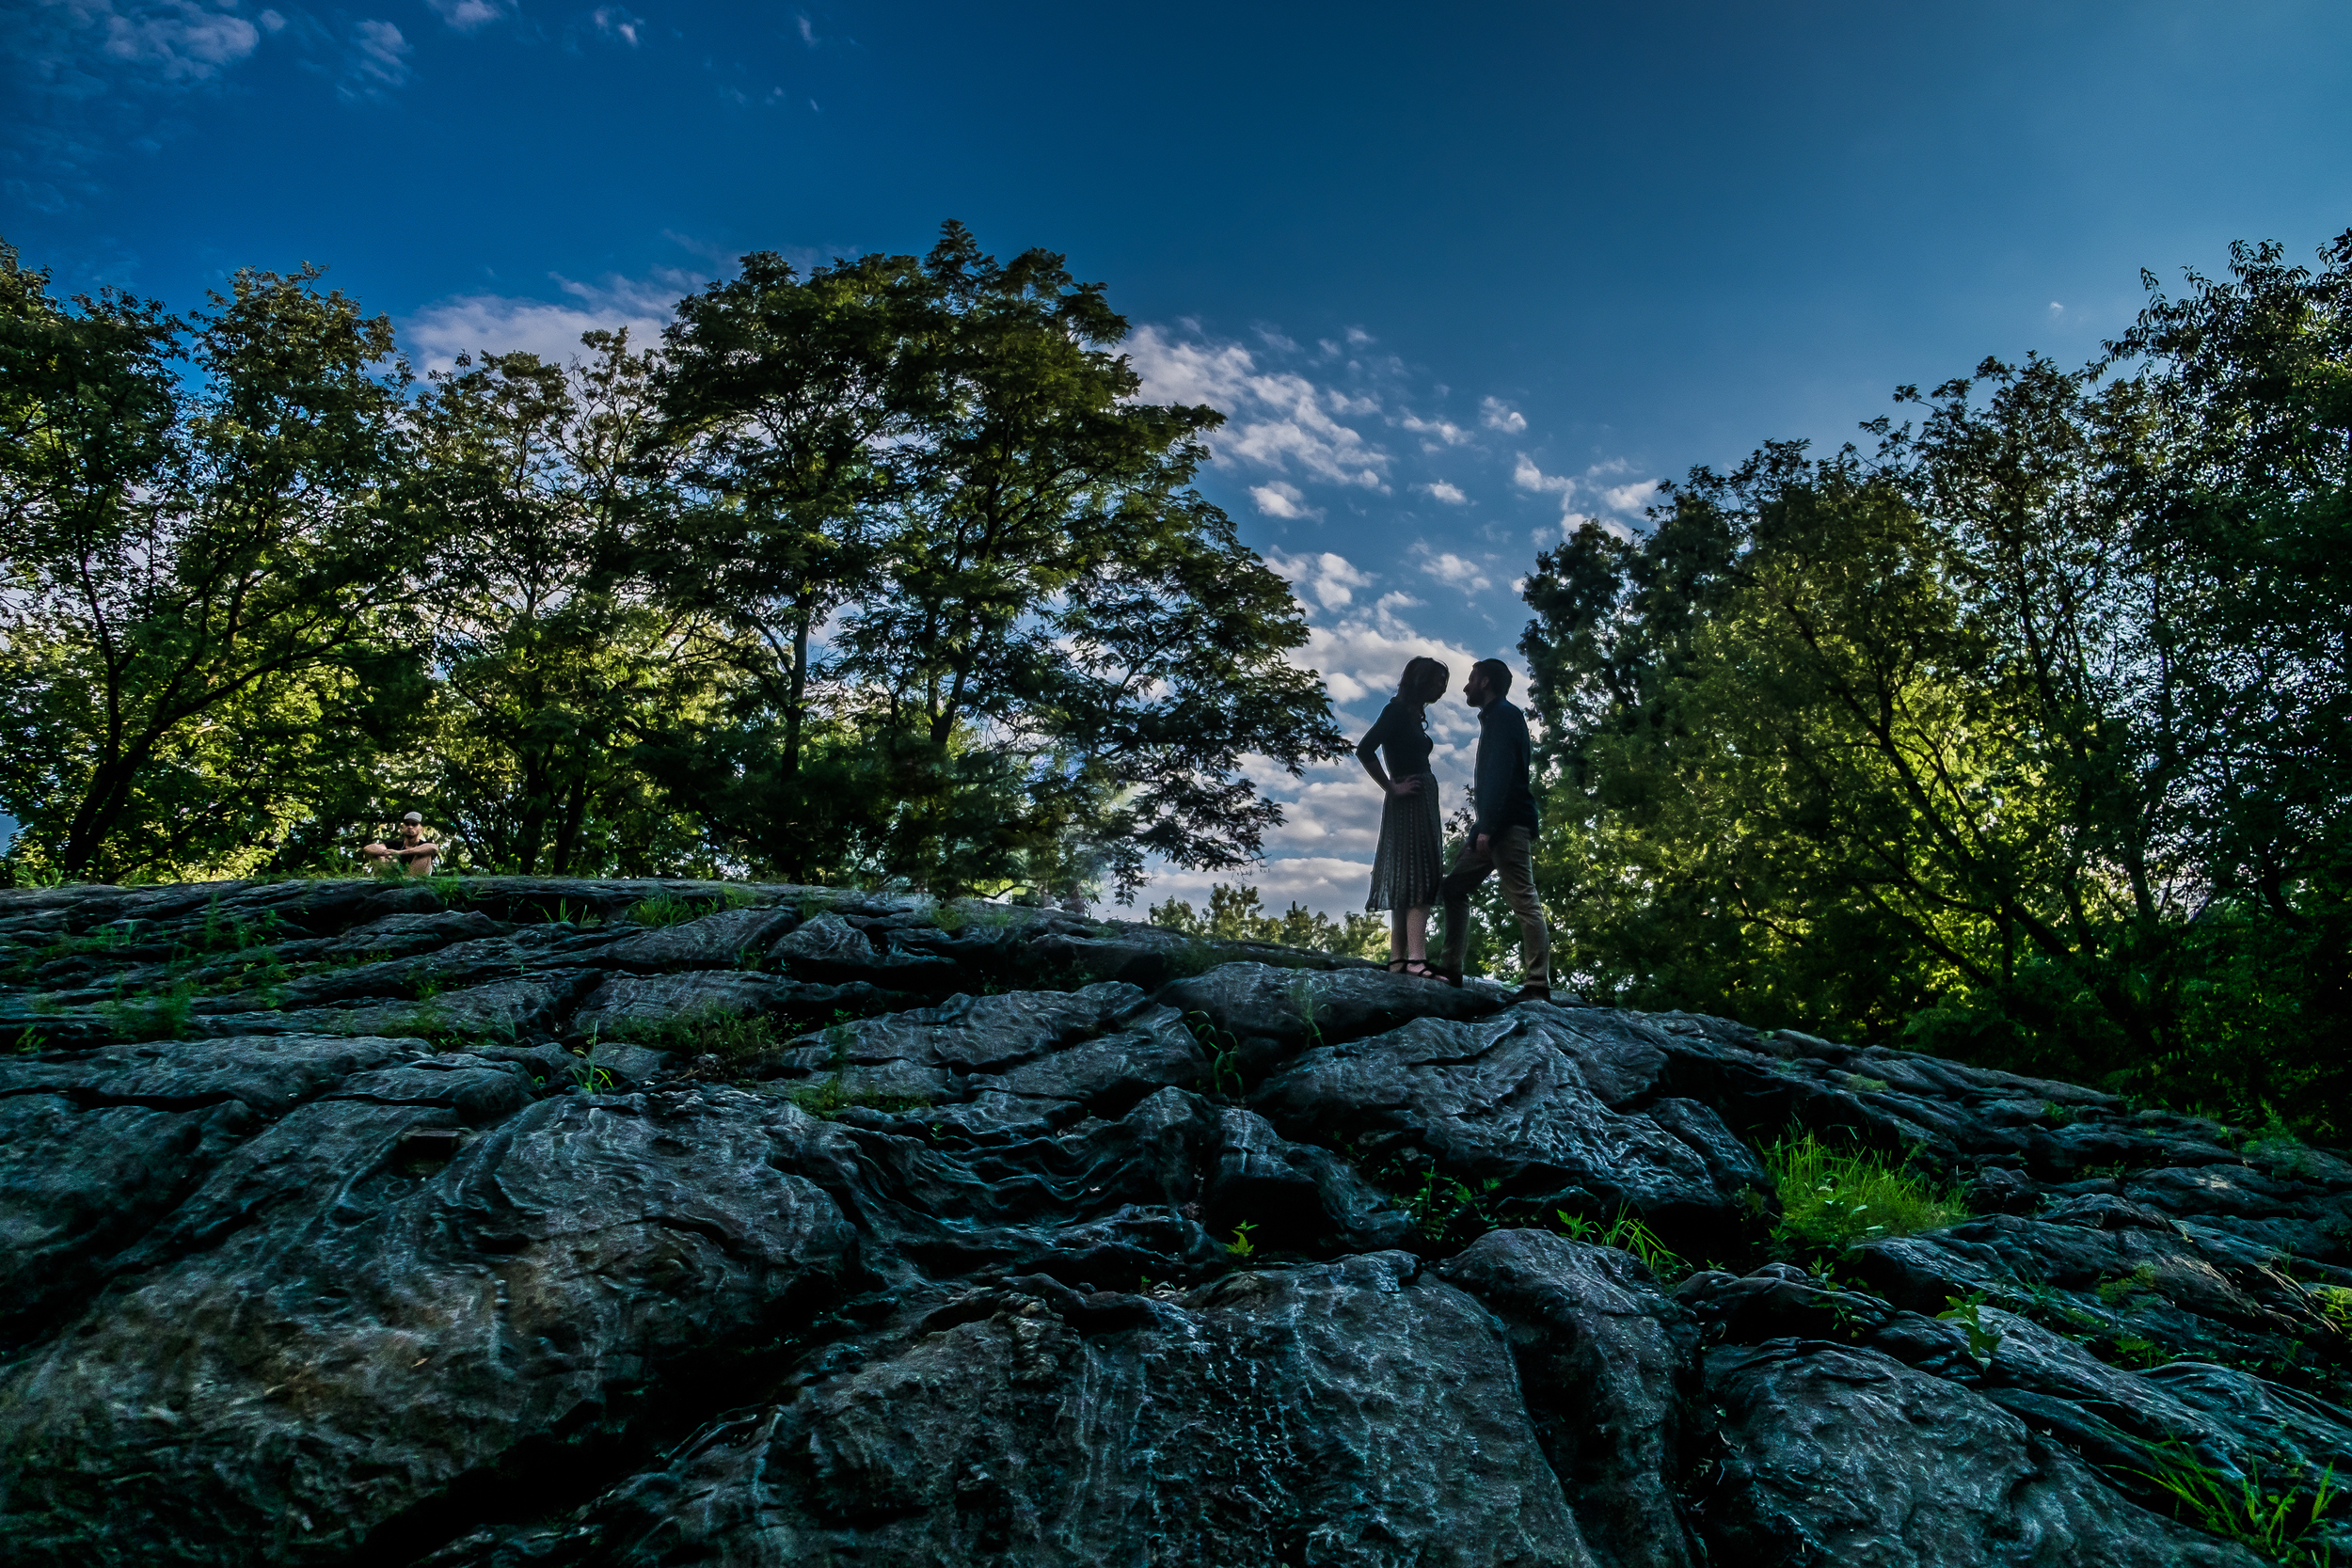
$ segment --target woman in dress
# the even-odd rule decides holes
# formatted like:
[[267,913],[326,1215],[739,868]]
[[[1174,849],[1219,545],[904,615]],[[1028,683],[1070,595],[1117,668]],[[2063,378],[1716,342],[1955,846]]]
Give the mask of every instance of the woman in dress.
[[1443,696],[1451,680],[1448,667],[1434,658],[1417,656],[1406,664],[1397,692],[1356,751],[1361,764],[1384,793],[1383,814],[1367,909],[1391,911],[1391,971],[1440,980],[1444,975],[1426,958],[1427,924],[1443,871],[1438,788],[1428,765],[1433,743],[1425,726],[1424,705]]

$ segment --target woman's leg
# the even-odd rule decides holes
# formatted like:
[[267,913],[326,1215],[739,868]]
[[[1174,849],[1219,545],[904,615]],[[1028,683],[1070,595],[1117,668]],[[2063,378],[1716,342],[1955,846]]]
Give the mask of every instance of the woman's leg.
[[1390,942],[1391,967],[1399,964],[1408,957],[1407,923],[1409,911],[1402,910],[1391,910],[1391,927]]
[[[1403,911],[1399,919],[1402,928],[1403,956],[1409,960],[1426,960],[1426,936],[1431,906],[1414,906]],[[1392,953],[1397,952],[1400,938],[1392,933],[1391,943]]]

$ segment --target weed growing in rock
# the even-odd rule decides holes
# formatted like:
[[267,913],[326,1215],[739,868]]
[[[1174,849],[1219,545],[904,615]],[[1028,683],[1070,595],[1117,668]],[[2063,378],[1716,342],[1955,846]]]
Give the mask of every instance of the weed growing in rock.
[[2153,1265],[2143,1263],[2127,1275],[2102,1281],[2095,1288],[2094,1293],[2102,1304],[2111,1307],[2130,1307],[2137,1296],[2153,1290],[2156,1276]]
[[1316,1016],[1320,1005],[1318,985],[1313,975],[1301,974],[1293,979],[1288,988],[1288,997],[1293,1008],[1307,1028],[1311,1048],[1320,1048],[1325,1044]]
[[736,1081],[753,1079],[762,1062],[779,1048],[774,1021],[766,1015],[741,1015],[718,1007],[704,1007],[648,1021],[628,1021],[614,1028],[615,1037],[694,1059],[693,1076]]
[[183,979],[164,991],[128,999],[118,999],[101,1004],[99,1009],[118,1036],[128,1040],[177,1039],[186,1034],[197,990],[195,981]]
[[2339,1333],[2352,1333],[2352,1289],[2334,1286],[2317,1286],[2307,1290],[2316,1309]]
[[2172,1500],[2175,1518],[2223,1539],[2241,1544],[2259,1555],[2286,1568],[2330,1568],[2332,1546],[2316,1538],[2319,1525],[2340,1495],[2329,1466],[2313,1488],[2304,1489],[2291,1482],[2275,1488],[2265,1484],[2259,1465],[2247,1460],[2242,1476],[2224,1478],[2178,1441],[2142,1447],[2149,1468],[2126,1472],[2149,1483]]
[[1966,1209],[1951,1192],[1916,1177],[1899,1164],[1867,1151],[1836,1149],[1808,1132],[1785,1138],[1763,1150],[1764,1163],[1776,1180],[1783,1214],[1772,1236],[1775,1250],[1789,1258],[1843,1250],[1877,1239],[1947,1227],[1966,1217]]
[[1947,1296],[1947,1308],[1935,1315],[1941,1320],[1955,1322],[1962,1327],[1966,1338],[1969,1355],[1982,1368],[1989,1368],[2001,1338],[2000,1334],[1982,1322],[1980,1311],[1984,1298],[1980,1292],[1971,1292],[1964,1296]]
[[1239,1042],[1237,1037],[1216,1024],[1209,1013],[1196,1009],[1184,1014],[1184,1022],[1210,1058],[1210,1093],[1238,1100],[1245,1087],[1239,1066]]
[[665,927],[695,919],[709,911],[701,904],[668,894],[662,894],[637,903],[629,911],[629,917],[640,925],[651,927]]
[[596,1059],[597,1042],[592,1037],[585,1048],[574,1052],[575,1062],[571,1069],[574,1087],[583,1094],[599,1094],[611,1092],[618,1085],[611,1070],[597,1065]]
[[1562,1210],[1554,1212],[1564,1233],[1575,1240],[1629,1252],[1662,1279],[1675,1280],[1691,1273],[1691,1265],[1671,1248],[1638,1216],[1622,1205],[1607,1226]]
[[1490,1207],[1501,1183],[1491,1177],[1474,1188],[1454,1176],[1443,1174],[1432,1163],[1420,1168],[1418,1183],[1410,1167],[1401,1163],[1384,1173],[1387,1179],[1379,1182],[1409,1215],[1423,1236],[1439,1243],[1459,1231],[1458,1240],[1465,1243],[1497,1227],[1502,1222]]
[[849,1109],[863,1108],[893,1115],[930,1107],[931,1101],[924,1096],[848,1086],[839,1072],[820,1082],[790,1090],[786,1097],[805,1112],[827,1120]]
[[1233,1227],[1233,1240],[1224,1245],[1226,1252],[1235,1258],[1247,1259],[1254,1255],[1257,1249],[1248,1233],[1257,1227],[1254,1222],[1239,1222]]

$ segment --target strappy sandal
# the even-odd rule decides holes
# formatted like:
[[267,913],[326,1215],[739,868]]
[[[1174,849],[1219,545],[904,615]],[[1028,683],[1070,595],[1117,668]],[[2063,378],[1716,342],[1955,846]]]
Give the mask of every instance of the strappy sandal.
[[1387,965],[1388,973],[1394,974],[1405,974],[1408,972],[1407,967],[1410,960],[1402,958],[1390,959]]
[[1446,972],[1431,964],[1425,959],[1406,959],[1401,972],[1413,977],[1446,982],[1448,978]]

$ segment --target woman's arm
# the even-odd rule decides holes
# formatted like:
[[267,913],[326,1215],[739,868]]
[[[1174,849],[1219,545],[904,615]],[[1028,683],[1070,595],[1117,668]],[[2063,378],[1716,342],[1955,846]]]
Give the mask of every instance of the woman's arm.
[[1410,795],[1419,793],[1420,780],[1416,777],[1393,782],[1380,766],[1376,755],[1378,747],[1386,737],[1396,705],[1391,704],[1358,746],[1357,754],[1367,773],[1385,794]]

